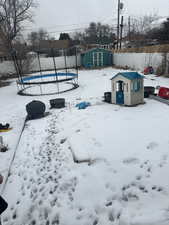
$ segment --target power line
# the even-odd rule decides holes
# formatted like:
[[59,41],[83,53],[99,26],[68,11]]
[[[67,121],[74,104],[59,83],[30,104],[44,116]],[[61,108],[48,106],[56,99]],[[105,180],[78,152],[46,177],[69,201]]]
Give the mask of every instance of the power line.
[[[47,33],[50,34],[56,34],[65,33],[63,32],[68,33],[78,32],[79,30],[79,32],[84,30],[86,28],[82,27],[84,28],[80,28],[67,30],[53,31]],[[115,25],[113,28],[111,25],[111,29],[112,27],[114,31],[118,30],[117,29],[117,28]],[[27,37],[26,40],[28,40]]]
[[[81,25],[79,26],[84,25],[88,25],[92,22],[86,22],[82,23],[74,24],[61,25],[61,24],[59,25],[48,27],[43,28],[48,30],[51,29],[53,29],[58,27],[62,27],[65,26],[63,27],[69,26],[67,27],[72,26],[74,26]],[[79,27],[81,28],[66,29],[53,31],[49,31],[48,33],[67,32],[75,30],[85,29],[85,27]],[[99,22],[103,22],[107,20],[114,20],[115,22],[116,18],[112,19],[112,16],[108,17],[107,19],[107,17],[103,19],[98,21]],[[32,31],[36,29],[33,28],[27,28],[23,30],[27,31],[29,30]]]
[[[47,33],[51,34],[55,34],[67,32],[67,33],[78,32],[79,30],[79,32],[84,30],[87,28],[83,27],[81,27],[79,28],[70,29],[64,30],[59,30],[51,31],[47,31]],[[114,30],[117,30],[117,28],[115,25],[113,26],[110,27]]]
[[[59,30],[47,32],[50,33],[55,33],[68,32],[73,32],[83,30],[87,28],[82,27],[81,28],[77,28],[65,30]],[[116,29],[118,28],[116,26],[112,27],[111,25],[111,28]],[[91,30],[93,29],[91,28],[90,28]]]

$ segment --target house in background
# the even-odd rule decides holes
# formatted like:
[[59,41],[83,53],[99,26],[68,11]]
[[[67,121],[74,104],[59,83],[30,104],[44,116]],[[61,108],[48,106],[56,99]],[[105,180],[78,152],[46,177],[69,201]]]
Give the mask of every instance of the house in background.
[[44,40],[40,41],[38,45],[34,47],[33,51],[38,52],[42,55],[42,54],[50,57],[51,55],[51,50],[52,48],[54,52],[53,52],[55,56],[62,56],[64,55],[64,51],[70,48],[71,47],[71,43],[70,40]]
[[144,76],[143,76],[136,72],[122,72],[117,74],[111,79],[112,95],[112,103],[114,104],[125,105],[129,106],[136,105],[144,103]]
[[105,43],[103,44],[86,44],[83,46],[86,51],[90,49],[97,48],[102,48],[112,51],[110,50],[114,49],[114,43]]
[[94,48],[89,50],[88,50],[82,53],[81,56],[81,65],[85,68],[96,68],[101,67],[112,66],[113,62],[112,52],[108,50],[101,48]]

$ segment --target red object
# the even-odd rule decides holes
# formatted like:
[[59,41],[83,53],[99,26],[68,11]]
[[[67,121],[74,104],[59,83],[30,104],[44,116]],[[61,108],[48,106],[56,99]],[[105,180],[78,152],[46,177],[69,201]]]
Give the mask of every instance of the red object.
[[169,88],[164,87],[160,87],[158,95],[159,96],[166,99],[169,99]]
[[154,72],[154,70],[152,66],[147,67],[145,68],[143,73],[145,74],[143,75],[153,74]]
[[149,68],[147,67],[145,68],[143,73],[145,74],[143,75],[148,75],[149,73]]

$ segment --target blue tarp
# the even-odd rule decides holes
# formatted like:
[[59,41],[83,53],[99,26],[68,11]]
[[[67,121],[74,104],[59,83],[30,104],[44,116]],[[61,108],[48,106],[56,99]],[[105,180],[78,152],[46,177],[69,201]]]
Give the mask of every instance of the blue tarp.
[[86,101],[76,104],[76,107],[79,109],[84,109],[92,104],[89,103],[91,102],[84,102]]

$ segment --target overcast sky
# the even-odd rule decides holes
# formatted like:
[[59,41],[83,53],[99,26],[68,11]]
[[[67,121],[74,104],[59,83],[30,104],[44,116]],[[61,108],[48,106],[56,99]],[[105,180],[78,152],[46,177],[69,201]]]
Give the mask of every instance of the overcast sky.
[[[117,0],[59,0],[61,1],[55,0],[36,0],[39,5],[35,11],[35,15],[34,19],[35,23],[29,26],[29,29],[35,30],[39,28],[44,28],[51,32],[51,35],[56,36],[60,32],[73,31],[74,29],[78,29],[86,26],[92,21],[112,24],[116,24],[117,12]],[[169,16],[169,0],[121,0],[124,4],[124,9],[123,13],[126,20],[129,15],[140,15],[156,13],[160,16]]]

